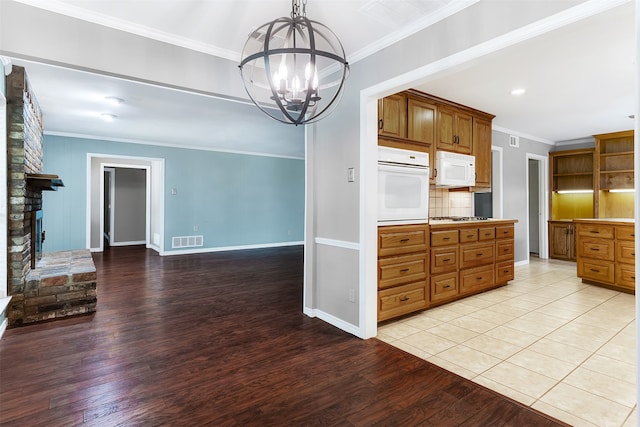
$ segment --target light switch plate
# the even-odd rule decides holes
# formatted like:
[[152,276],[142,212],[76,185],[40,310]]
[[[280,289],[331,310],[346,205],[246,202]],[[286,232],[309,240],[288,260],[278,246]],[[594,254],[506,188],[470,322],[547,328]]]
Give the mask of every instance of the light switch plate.
[[355,180],[355,169],[353,168],[348,168],[348,182],[354,182]]

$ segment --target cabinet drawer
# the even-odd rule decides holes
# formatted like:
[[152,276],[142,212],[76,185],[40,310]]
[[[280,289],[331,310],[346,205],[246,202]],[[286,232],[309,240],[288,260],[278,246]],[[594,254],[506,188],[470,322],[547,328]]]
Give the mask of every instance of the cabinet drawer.
[[626,226],[616,226],[615,229],[616,240],[621,240],[634,241],[635,237],[634,231],[634,227]]
[[426,279],[428,275],[427,253],[419,254],[408,255],[379,259],[378,264],[378,283],[379,289],[387,288],[393,286]]
[[455,297],[458,293],[458,272],[450,273],[436,276],[432,276],[431,281],[430,292],[431,302],[436,302],[448,299],[448,298]]
[[613,239],[614,235],[614,226],[597,224],[595,225],[578,223],[576,227],[577,227],[577,235],[585,237],[595,237],[607,239]]
[[461,229],[459,232],[459,242],[461,243],[474,242],[478,241],[478,230],[477,228],[473,228],[471,229]]
[[514,265],[513,261],[509,261],[496,264],[495,273],[495,280],[496,284],[503,284],[509,281],[514,279],[515,276],[514,271]]
[[493,243],[480,243],[478,244],[468,244],[460,246],[460,268],[464,269],[481,265],[489,264],[493,264],[494,260],[494,247]]
[[635,243],[632,241],[625,240],[627,241],[615,241],[616,253],[615,258],[616,262],[619,262],[627,264],[635,264]]
[[579,256],[611,261],[614,261],[614,241],[605,239],[593,238],[587,238],[589,237],[579,239]]
[[378,321],[381,321],[426,308],[428,305],[426,289],[427,281],[422,281],[379,291],[378,294]]
[[444,246],[450,245],[458,243],[458,230],[447,230],[443,231],[431,231],[431,247]]
[[453,246],[451,247],[442,247],[431,249],[431,273],[435,274],[453,271],[457,271],[458,265],[458,246]]
[[426,251],[428,248],[428,226],[424,225],[406,225],[404,226],[384,226],[378,228],[378,256],[383,256],[396,255],[406,253]]
[[514,259],[514,240],[508,240],[496,240],[496,261],[503,260],[510,260]]
[[577,266],[578,276],[584,279],[591,280],[602,283],[610,284],[614,284],[614,263],[604,261],[588,259],[579,259]]
[[495,227],[495,238],[497,239],[510,238],[514,238],[514,227],[513,225],[509,225],[507,226],[499,226]]
[[495,231],[496,231],[494,227],[489,227],[491,228],[480,228],[479,231],[479,239],[480,241],[489,240],[494,240],[495,238]]
[[623,264],[616,264],[615,269],[615,280],[616,284],[625,288],[635,290],[635,269],[633,265]]
[[460,293],[468,293],[478,291],[492,287],[495,283],[494,276],[494,266],[492,265],[465,270],[460,273]]

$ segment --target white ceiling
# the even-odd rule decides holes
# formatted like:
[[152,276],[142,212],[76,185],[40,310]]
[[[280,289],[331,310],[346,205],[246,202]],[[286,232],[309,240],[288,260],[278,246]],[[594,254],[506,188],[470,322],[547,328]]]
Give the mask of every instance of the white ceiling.
[[[585,138],[592,134],[633,128],[633,121],[627,117],[634,110],[636,75],[633,1],[623,5],[448,71],[417,87],[427,92],[495,114],[494,124],[497,128],[545,142],[553,142]],[[93,136],[99,138],[149,142],[174,145],[178,143],[197,148],[212,148],[299,157],[304,155],[303,146],[286,143],[291,126],[282,124],[282,134],[266,141],[247,141],[243,138],[245,123],[233,127],[239,130],[213,147],[207,136],[219,131],[219,122],[228,123],[251,106],[207,96],[42,64],[12,58],[14,64],[25,66],[44,114],[45,132]],[[290,14],[290,2],[282,0],[156,0],[152,1],[98,0],[17,0],[23,3],[218,56],[237,61],[249,31],[272,19]],[[379,49],[475,2],[444,0],[311,0],[307,7],[308,17],[328,25],[341,39],[350,62],[354,62]],[[125,102],[111,111],[120,117],[113,123],[103,123],[94,119],[104,110],[104,92],[123,98]],[[508,93],[515,87],[525,87],[528,93],[516,98]],[[251,126],[274,126],[265,115],[264,120],[253,120]]]

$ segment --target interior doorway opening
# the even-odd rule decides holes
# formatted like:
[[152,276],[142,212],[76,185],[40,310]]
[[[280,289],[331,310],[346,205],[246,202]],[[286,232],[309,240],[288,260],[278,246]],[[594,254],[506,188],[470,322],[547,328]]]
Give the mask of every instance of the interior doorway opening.
[[548,233],[547,229],[548,207],[547,198],[548,178],[548,161],[546,157],[528,153],[526,159],[527,189],[527,252],[529,257],[548,259]]

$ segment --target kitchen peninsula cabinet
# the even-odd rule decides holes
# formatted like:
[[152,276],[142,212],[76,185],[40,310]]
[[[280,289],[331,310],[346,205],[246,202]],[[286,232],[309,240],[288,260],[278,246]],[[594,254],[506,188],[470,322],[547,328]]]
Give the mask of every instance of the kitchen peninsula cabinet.
[[576,219],[577,267],[577,275],[586,283],[598,285],[630,293],[635,293],[635,250],[634,219]]
[[474,294],[503,285],[514,278],[514,220],[489,220],[463,222],[447,221],[433,221],[429,224],[378,226],[378,321],[382,321],[443,304]]

